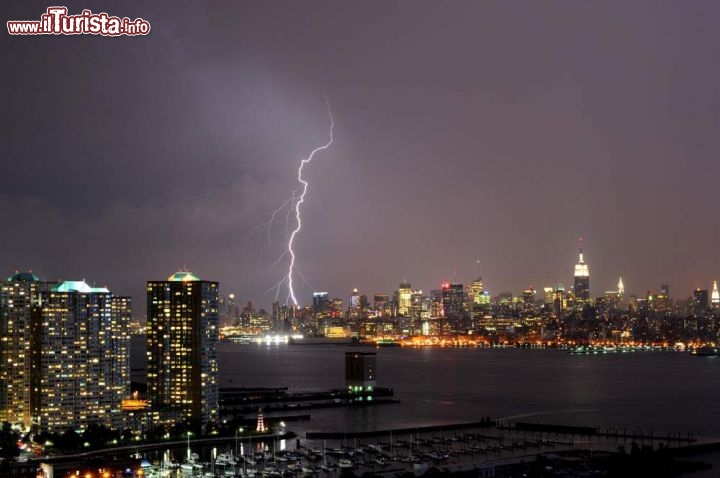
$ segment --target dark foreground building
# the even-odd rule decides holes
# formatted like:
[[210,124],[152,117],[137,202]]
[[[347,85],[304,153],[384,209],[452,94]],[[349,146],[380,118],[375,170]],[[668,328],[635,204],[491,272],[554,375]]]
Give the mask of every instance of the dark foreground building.
[[345,357],[346,373],[346,384],[351,391],[371,391],[376,386],[377,380],[377,359],[375,353],[359,352],[347,352]]

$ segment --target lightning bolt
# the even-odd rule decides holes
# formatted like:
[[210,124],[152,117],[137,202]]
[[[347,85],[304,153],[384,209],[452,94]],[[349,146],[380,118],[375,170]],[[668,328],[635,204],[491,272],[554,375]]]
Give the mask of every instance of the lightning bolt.
[[244,238],[243,241],[250,239],[259,230],[263,228],[267,229],[267,246],[271,245],[271,235],[272,229],[276,216],[286,208],[287,208],[285,240],[288,236],[287,230],[289,227],[289,216],[293,208],[288,206],[298,199],[297,194],[301,189],[296,189],[292,194],[292,196],[286,200],[283,204],[273,211],[268,222],[267,222],[254,226]]
[[334,121],[331,110],[329,101],[326,95],[326,109],[330,122],[330,130],[329,141],[325,144],[313,150],[308,157],[301,160],[298,169],[298,182],[301,183],[299,199],[295,202],[295,213],[296,225],[289,238],[287,251],[290,255],[290,262],[287,275],[283,280],[287,282],[288,290],[287,302],[292,301],[293,305],[297,306],[298,304],[293,285],[293,274],[296,267],[295,265],[296,257],[293,247],[296,236],[302,230],[301,207],[305,199],[309,184],[303,177],[303,168],[312,161],[316,153],[327,149],[333,144],[333,135]]

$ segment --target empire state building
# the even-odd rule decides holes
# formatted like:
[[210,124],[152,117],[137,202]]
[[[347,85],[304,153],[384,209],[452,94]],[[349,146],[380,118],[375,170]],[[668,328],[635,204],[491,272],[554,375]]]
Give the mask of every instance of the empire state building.
[[573,287],[574,294],[577,300],[586,302],[590,300],[590,290],[589,269],[584,260],[582,247],[579,252],[579,262],[575,265],[574,276],[574,289]]

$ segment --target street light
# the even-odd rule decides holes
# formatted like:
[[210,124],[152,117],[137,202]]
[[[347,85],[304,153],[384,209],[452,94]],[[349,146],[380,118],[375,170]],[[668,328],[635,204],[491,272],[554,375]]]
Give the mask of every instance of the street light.
[[187,431],[187,460],[189,464],[191,457],[190,441],[191,431]]
[[236,428],[235,438],[236,450],[236,455],[238,455],[238,432],[240,433],[244,433],[244,428],[240,427],[239,429]]

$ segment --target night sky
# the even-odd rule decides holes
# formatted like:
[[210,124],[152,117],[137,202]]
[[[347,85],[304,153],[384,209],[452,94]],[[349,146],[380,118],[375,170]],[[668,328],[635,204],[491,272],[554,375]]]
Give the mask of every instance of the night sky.
[[[392,292],[403,278],[426,291],[455,278],[464,284],[480,274],[493,294],[561,283],[570,286],[580,235],[590,268],[592,296],[614,288],[621,274],[628,293],[641,294],[667,283],[674,298],[685,299],[695,287],[709,288],[720,275],[720,224],[717,201],[720,173],[720,3],[713,1],[672,2],[498,1],[361,1],[105,2],[64,3],[74,15],[85,9],[149,21],[153,29],[148,37],[53,36],[21,37],[3,33],[0,177],[0,271],[31,269],[45,279],[84,279],[136,298],[136,314],[143,314],[145,281],[165,278],[184,265],[205,279],[221,281],[221,291],[268,307],[275,295],[266,291],[286,273],[288,261],[269,267],[283,250],[284,214],[272,230],[248,233],[285,200],[296,186],[297,162],[329,138],[324,96],[326,90],[335,120],[335,143],[304,170],[311,184],[303,210],[305,226],[296,243],[299,269],[314,288],[345,298],[354,286],[363,293]],[[6,1],[0,8],[2,20],[38,20],[49,4]],[[301,302],[309,302],[311,289],[296,277]]]

